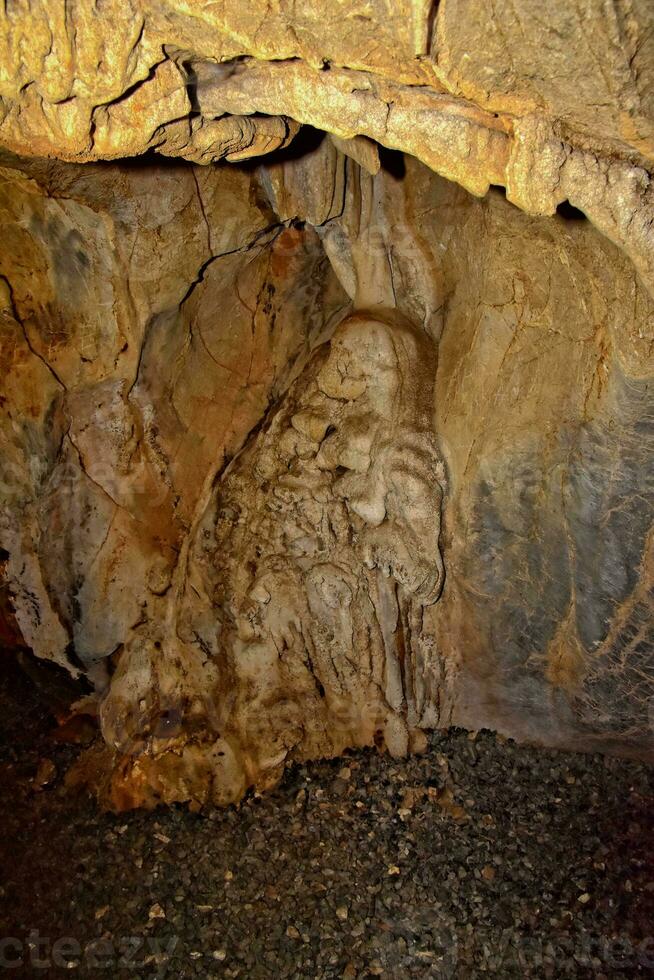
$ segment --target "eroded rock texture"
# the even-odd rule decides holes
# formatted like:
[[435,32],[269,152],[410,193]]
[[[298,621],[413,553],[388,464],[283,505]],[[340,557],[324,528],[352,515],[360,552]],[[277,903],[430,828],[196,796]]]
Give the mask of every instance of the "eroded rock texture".
[[[182,739],[183,750],[213,771],[212,797],[219,803],[239,798],[251,781],[263,785],[278,778],[286,759],[334,755],[351,745],[385,744],[393,753],[404,754],[426,724],[436,692],[427,638],[422,633],[422,610],[438,599],[444,577],[439,549],[441,464],[431,426],[434,361],[427,340],[395,316],[388,322],[366,313],[344,319],[328,345],[319,347],[302,374],[214,487],[188,556],[188,576],[168,618],[134,630],[102,706],[103,729],[110,742],[129,753],[137,740],[152,733]],[[189,707],[180,699],[180,681],[168,692],[166,681],[175,662],[181,661]],[[189,710],[197,733],[190,747],[184,710]]]
[[651,17],[646,3],[556,5],[546,23],[531,2],[358,3],[181,4],[7,5],[0,59],[2,389],[0,401],[2,637],[91,680],[106,748],[87,758],[85,775],[115,808],[177,800],[224,804],[275,782],[287,762],[375,743],[398,755],[420,746],[424,729],[455,724],[490,727],[536,742],[651,756],[653,698],[651,387],[654,370]]

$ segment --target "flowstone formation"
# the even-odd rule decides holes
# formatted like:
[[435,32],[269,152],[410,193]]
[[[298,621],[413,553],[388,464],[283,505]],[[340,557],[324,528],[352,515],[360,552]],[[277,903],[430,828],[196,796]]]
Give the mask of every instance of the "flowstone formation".
[[7,5],[0,54],[0,358],[0,552],[2,640],[85,679],[91,692],[78,707],[97,714],[103,741],[80,764],[77,775],[114,808],[178,801],[225,804],[276,782],[287,763],[372,744],[398,755],[421,747],[426,729],[456,724],[491,728],[533,742],[649,757],[654,753],[653,530],[654,227],[651,14],[645,3],[555,5],[545,23],[530,2],[352,3],[181,4]]
[[129,758],[136,739],[164,752],[163,765],[148,759],[144,766],[130,761],[118,794],[156,771],[155,786],[164,795],[175,790],[165,782],[172,738],[197,766],[195,796],[222,803],[240,798],[248,784],[266,785],[278,779],[287,758],[310,758],[337,754],[350,746],[377,743],[402,756],[429,722],[437,686],[429,640],[423,633],[423,608],[436,602],[444,580],[439,544],[442,468],[431,426],[434,362],[428,341],[399,318],[359,313],[341,322],[329,344],[317,350],[303,373],[227,470],[212,494],[188,557],[187,583],[174,612],[175,622],[159,622],[134,631],[101,709],[104,735]]

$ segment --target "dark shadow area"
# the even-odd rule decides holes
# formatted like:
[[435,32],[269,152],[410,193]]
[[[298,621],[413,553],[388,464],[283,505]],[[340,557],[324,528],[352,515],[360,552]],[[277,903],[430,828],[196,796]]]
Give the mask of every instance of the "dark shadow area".
[[197,94],[198,84],[198,80],[197,73],[191,61],[183,61],[182,66],[186,74],[186,91],[191,105],[192,115],[199,115],[201,112]]
[[[40,700],[51,715],[65,714],[73,702],[92,692],[92,686],[84,675],[76,679],[64,668],[58,664],[35,657],[31,651],[25,648],[10,651],[0,650],[0,671],[25,678],[30,685],[34,697]],[[70,651],[66,651],[73,665],[83,669],[83,665],[76,655],[73,662]]]
[[178,157],[168,157],[157,153],[153,148],[140,155],[122,158],[118,161],[100,161],[90,166],[97,167],[115,167],[129,171],[150,170],[164,170],[187,169],[193,164]]
[[240,167],[253,170],[262,165],[277,164],[295,161],[316,151],[327,137],[327,133],[307,125],[303,125],[292,141],[285,147],[262,156],[239,162]]
[[397,180],[402,180],[406,174],[406,166],[404,154],[400,151],[391,149],[378,145],[379,155],[381,168],[391,176]]
[[567,199],[559,204],[556,210],[558,216],[563,218],[568,221],[573,221],[577,222],[582,221],[588,221],[587,216],[582,211],[570,204],[570,203]]

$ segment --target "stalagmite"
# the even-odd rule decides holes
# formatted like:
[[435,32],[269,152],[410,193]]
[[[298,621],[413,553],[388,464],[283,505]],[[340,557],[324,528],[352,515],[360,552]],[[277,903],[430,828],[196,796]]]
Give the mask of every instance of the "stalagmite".
[[172,1],[61,5],[9,3],[0,14],[0,366],[0,610],[3,646],[24,648],[86,682],[102,734],[72,774],[116,809],[167,802],[226,804],[277,782],[287,764],[373,744],[398,756],[419,748],[429,728],[488,727],[530,742],[651,758],[654,751],[654,469],[654,246],[653,16],[646,2],[556,4],[545,19],[531,0],[485,4],[477,0],[189,4]]

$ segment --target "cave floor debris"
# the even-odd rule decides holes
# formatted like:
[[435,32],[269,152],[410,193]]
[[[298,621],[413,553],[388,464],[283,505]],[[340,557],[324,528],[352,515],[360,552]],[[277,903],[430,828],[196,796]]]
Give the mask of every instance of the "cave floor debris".
[[62,967],[78,975],[202,977],[297,978],[533,976],[537,977],[654,975],[654,770],[634,762],[519,747],[485,732],[473,736],[459,730],[431,736],[427,753],[399,762],[372,751],[291,768],[279,788],[263,797],[250,796],[239,808],[195,814],[183,808],[115,815],[99,812],[93,801],[65,791],[62,776],[80,748],[52,740],[53,722],[29,681],[15,669],[3,669],[0,679],[0,805],[2,813],[0,908],[2,964],[28,976],[61,975]]

